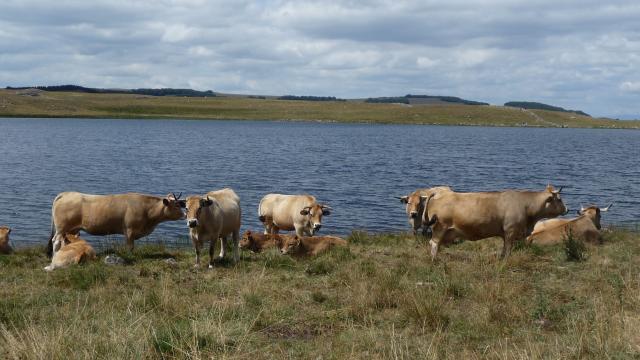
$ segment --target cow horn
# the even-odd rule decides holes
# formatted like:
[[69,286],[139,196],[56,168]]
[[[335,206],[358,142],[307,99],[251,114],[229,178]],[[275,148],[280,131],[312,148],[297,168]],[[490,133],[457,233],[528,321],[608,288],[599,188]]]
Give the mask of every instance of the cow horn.
[[320,205],[322,209],[334,210],[329,206],[327,205]]
[[583,205],[581,204],[580,212],[582,213],[585,209]]
[[605,208],[600,208],[600,211],[603,212],[607,212],[610,208],[612,205],[612,203],[610,204]]

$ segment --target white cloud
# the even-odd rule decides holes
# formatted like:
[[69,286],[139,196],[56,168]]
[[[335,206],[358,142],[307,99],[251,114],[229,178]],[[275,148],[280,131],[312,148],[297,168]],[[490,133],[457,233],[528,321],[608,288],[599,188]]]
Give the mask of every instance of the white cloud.
[[620,83],[620,88],[622,91],[629,92],[640,92],[640,81],[633,82],[631,81],[626,81],[621,84]]

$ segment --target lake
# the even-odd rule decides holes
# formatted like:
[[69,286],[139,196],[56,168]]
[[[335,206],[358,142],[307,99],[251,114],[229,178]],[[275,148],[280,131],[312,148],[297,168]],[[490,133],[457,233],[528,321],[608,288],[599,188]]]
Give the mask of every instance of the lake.
[[[640,217],[640,130],[557,129],[348,124],[306,122],[167,120],[27,119],[0,119],[0,224],[13,227],[11,238],[15,245],[45,244],[49,234],[51,203],[58,192],[75,191],[98,194],[140,192],[163,196],[169,193],[200,194],[225,187],[232,187],[242,199],[243,229],[262,229],[257,217],[257,204],[264,194],[273,192],[297,194],[310,193],[334,209],[332,215],[323,219],[322,234],[347,234],[356,229],[374,232],[394,232],[408,230],[404,207],[395,197],[404,195],[420,187],[447,185],[458,191],[485,191],[511,188],[541,190],[549,183],[564,187],[563,200],[572,211],[582,204],[614,205],[603,218],[603,224],[635,224]],[[149,239],[187,238],[187,228],[184,221],[159,225]]]

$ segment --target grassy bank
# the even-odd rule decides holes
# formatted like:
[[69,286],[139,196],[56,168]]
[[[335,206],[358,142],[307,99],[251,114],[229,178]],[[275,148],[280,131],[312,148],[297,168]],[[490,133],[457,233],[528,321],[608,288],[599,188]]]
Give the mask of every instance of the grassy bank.
[[[239,265],[221,264],[213,270],[194,270],[192,251],[171,251],[155,246],[140,247],[133,255],[123,254],[130,264],[122,266],[106,266],[102,261],[48,274],[41,270],[48,263],[41,251],[23,250],[13,256],[0,256],[0,359],[42,358],[296,358],[453,358],[457,359],[492,358],[616,359],[640,357],[640,235],[616,230],[606,235],[606,244],[589,248],[587,261],[568,262],[562,248],[521,247],[504,263],[495,258],[501,244],[492,240],[465,243],[445,249],[439,261],[431,264],[426,246],[409,236],[352,234],[348,249],[338,249],[314,259],[296,260],[271,252],[256,255],[245,252]],[[177,259],[177,267],[163,261],[168,256]]]
[[619,121],[604,119],[596,119],[571,113],[554,112],[541,110],[524,111],[519,109],[499,106],[477,106],[446,104],[425,105],[375,104],[354,101],[340,102],[290,101],[241,97],[190,98],[169,96],[160,97],[120,94],[99,94],[64,92],[38,92],[36,96],[25,95],[15,90],[0,90],[0,117],[64,117],[97,118],[148,118],[203,119],[272,120],[291,120],[415,124],[464,125],[560,127],[640,128],[640,121]]

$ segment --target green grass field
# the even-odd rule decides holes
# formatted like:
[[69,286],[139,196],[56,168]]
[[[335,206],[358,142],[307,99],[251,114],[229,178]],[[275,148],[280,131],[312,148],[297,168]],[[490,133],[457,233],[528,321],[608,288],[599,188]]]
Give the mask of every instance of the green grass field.
[[[168,250],[158,246],[138,247],[132,255],[118,250],[130,264],[110,267],[101,261],[45,274],[42,268],[48,263],[41,249],[20,250],[17,254],[0,256],[0,359],[66,359],[70,358],[139,359],[145,358],[304,359],[414,359],[418,358],[481,359],[620,359],[640,357],[640,234],[616,230],[605,235],[605,245],[587,247],[587,260],[579,262],[568,261],[562,247],[518,247],[506,262],[496,259],[501,244],[496,240],[469,242],[443,249],[437,262],[431,263],[426,245],[410,236],[351,234],[349,248],[335,249],[317,258],[296,260],[273,251],[260,254],[243,253],[240,264],[222,263],[212,270],[194,269],[192,250]],[[179,261],[175,268],[162,260],[170,256]]]
[[214,119],[263,120],[320,121],[375,123],[510,126],[640,128],[640,121],[619,121],[607,119],[596,119],[571,113],[555,112],[539,110],[523,111],[519,109],[499,106],[475,106],[448,104],[421,105],[375,104],[354,101],[340,102],[289,101],[230,96],[208,98],[160,97],[120,94],[97,94],[66,92],[39,92],[37,96],[29,96],[15,90],[0,90],[0,117],[66,117],[89,118],[131,118]]

